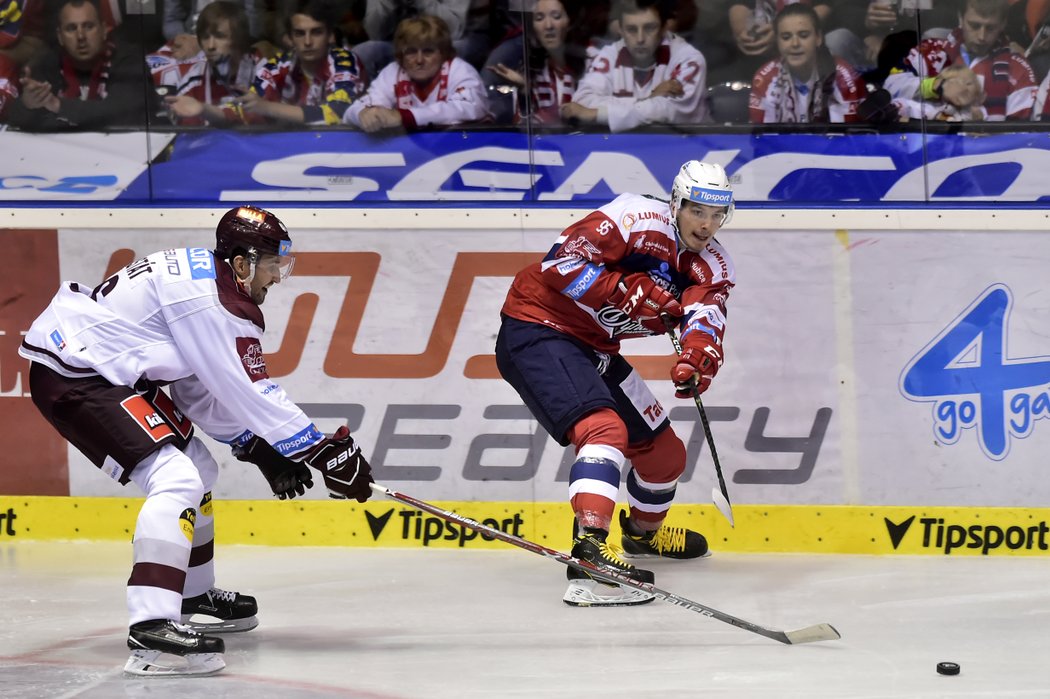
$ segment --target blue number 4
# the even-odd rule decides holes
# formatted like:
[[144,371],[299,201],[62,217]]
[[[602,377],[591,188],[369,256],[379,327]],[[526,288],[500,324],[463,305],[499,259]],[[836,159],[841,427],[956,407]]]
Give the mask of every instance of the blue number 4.
[[958,440],[963,429],[976,428],[982,450],[993,460],[1004,459],[1009,450],[1009,436],[1024,438],[1031,434],[1034,420],[1050,417],[1050,362],[1048,357],[1008,358],[1006,344],[1009,317],[1012,305],[1011,291],[998,283],[987,289],[950,325],[914,358],[902,373],[900,388],[904,396],[912,400],[934,403],[935,435],[941,443],[952,444]]

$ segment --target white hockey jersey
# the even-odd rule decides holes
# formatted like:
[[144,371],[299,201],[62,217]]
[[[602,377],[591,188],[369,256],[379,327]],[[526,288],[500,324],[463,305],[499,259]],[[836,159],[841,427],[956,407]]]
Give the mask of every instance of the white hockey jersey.
[[93,289],[74,282],[63,282],[52,302],[29,328],[18,354],[71,379],[100,375],[113,384],[135,388],[143,380],[167,385],[176,407],[208,435],[227,444],[244,444],[255,433],[288,458],[299,458],[325,437],[268,375],[261,345],[264,323],[261,310],[242,289],[227,262],[219,260],[206,248],[166,249],[132,263]]
[[[668,33],[657,48],[655,66],[645,74],[635,70],[633,59],[623,40],[619,40],[601,49],[594,57],[577,87],[573,101],[599,111],[599,122],[608,124],[611,132],[625,131],[646,124],[666,124],[693,125],[708,121],[707,84],[707,68],[705,58],[697,49],[675,34]],[[677,79],[682,86],[683,96],[650,96],[656,87],[669,79]]]
[[422,128],[433,125],[453,125],[479,121],[490,116],[486,91],[479,74],[470,64],[458,57],[443,63],[439,72],[427,86],[420,87],[410,80],[402,68],[395,61],[382,69],[370,86],[365,96],[352,103],[344,114],[343,121],[360,128],[359,112],[368,107],[374,106],[400,110],[406,129]]

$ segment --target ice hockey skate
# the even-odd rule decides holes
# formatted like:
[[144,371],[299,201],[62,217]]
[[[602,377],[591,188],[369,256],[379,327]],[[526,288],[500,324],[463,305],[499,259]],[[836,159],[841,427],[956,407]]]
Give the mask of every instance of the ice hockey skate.
[[149,677],[203,675],[214,673],[224,668],[224,642],[220,639],[202,635],[170,620],[150,620],[131,625],[126,645],[132,650],[124,669],[127,674]]
[[636,527],[630,520],[627,510],[621,510],[619,520],[622,532],[622,547],[625,556],[631,558],[656,558],[689,559],[709,556],[710,552],[706,538],[697,532],[681,527],[670,527],[665,524],[654,531],[645,532]]
[[201,595],[183,600],[181,622],[194,631],[202,633],[230,633],[248,631],[258,626],[256,598],[235,592],[213,588]]
[[[571,567],[567,569],[568,587],[562,600],[572,606],[629,606],[647,603],[656,599],[653,595],[642,591],[596,580],[585,572]],[[600,568],[620,574],[638,582],[653,584],[655,575],[650,571],[636,568],[622,559],[619,548],[607,543],[606,538],[608,534],[605,530],[582,528],[575,539],[571,554],[575,558],[589,562]]]

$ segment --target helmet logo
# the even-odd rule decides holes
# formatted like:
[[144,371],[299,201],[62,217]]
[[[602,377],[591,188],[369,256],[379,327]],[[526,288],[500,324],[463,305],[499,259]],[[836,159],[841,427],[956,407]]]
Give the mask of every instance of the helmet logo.
[[714,190],[694,186],[690,189],[689,200],[699,203],[716,206],[727,206],[733,203],[732,191]]
[[249,220],[255,223],[262,224],[265,220],[265,214],[259,210],[243,207],[238,209],[236,216],[240,218]]
[[279,244],[278,255],[282,256],[286,256],[290,254],[291,250],[292,244],[290,240],[281,240]]

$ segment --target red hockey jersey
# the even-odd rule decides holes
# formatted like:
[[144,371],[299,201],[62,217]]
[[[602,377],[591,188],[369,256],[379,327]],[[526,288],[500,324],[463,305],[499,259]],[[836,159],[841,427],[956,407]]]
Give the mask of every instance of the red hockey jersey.
[[700,253],[679,246],[667,201],[634,194],[623,194],[566,229],[543,260],[527,267],[516,275],[502,310],[507,316],[552,327],[575,338],[597,350],[610,353],[618,352],[620,340],[653,335],[655,333],[606,302],[623,274],[645,273],[679,300],[686,314],[682,324],[683,337],[694,331],[708,333],[721,345],[726,323],[726,302],[736,279],[733,263],[725,249],[713,238]]

